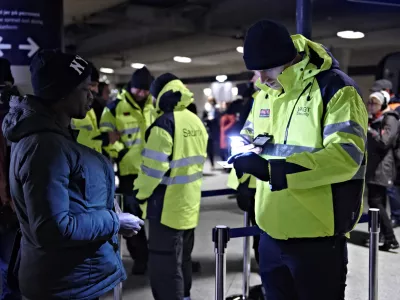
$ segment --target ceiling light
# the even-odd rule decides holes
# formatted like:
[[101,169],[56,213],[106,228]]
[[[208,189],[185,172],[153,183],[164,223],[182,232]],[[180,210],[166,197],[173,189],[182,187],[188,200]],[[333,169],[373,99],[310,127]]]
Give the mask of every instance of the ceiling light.
[[348,39],[360,39],[364,37],[366,35],[362,32],[358,31],[347,30],[345,31],[341,31],[337,32],[337,36],[341,38]]
[[232,94],[233,96],[237,96],[238,94],[238,88],[237,87],[233,87],[232,90]]
[[204,95],[208,97],[210,97],[212,95],[212,91],[211,88],[204,88],[203,91]]
[[188,57],[176,56],[172,59],[174,59],[174,61],[181,63],[190,63],[192,61],[191,58]]
[[227,80],[227,76],[225,75],[218,75],[217,77],[216,75],[216,80],[221,83],[225,82]]
[[244,52],[244,48],[241,46],[239,46],[236,48],[237,52],[242,53]]
[[100,72],[108,74],[110,74],[114,73],[114,70],[111,68],[100,68]]
[[142,69],[145,65],[146,64],[138,63],[133,63],[132,62],[131,67],[137,69]]

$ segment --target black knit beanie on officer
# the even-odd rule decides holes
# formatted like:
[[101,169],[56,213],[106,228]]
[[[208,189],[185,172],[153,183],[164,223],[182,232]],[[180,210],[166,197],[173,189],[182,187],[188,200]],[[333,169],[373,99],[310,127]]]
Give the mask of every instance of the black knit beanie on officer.
[[150,86],[154,79],[154,78],[146,67],[142,67],[144,68],[139,69],[134,72],[132,76],[129,84],[131,88],[135,88],[148,91],[150,90]]
[[154,80],[150,88],[150,92],[153,97],[157,99],[159,94],[164,87],[165,85],[174,80],[180,79],[174,75],[170,73],[165,73]]
[[297,52],[290,35],[287,29],[282,25],[270,20],[261,20],[251,26],[247,32],[244,44],[244,56],[243,54],[244,61],[248,70],[266,70],[284,65],[292,60],[296,57]]
[[13,85],[14,83],[14,79],[12,75],[10,62],[6,59],[4,58],[0,58],[0,85],[3,84],[5,83],[3,82],[11,82]]
[[88,62],[79,56],[71,54],[64,53],[59,50],[41,50],[36,53],[31,62],[30,68],[31,76],[31,80],[35,96],[43,99],[56,101],[63,98],[69,94],[80,84],[91,75],[91,68]]

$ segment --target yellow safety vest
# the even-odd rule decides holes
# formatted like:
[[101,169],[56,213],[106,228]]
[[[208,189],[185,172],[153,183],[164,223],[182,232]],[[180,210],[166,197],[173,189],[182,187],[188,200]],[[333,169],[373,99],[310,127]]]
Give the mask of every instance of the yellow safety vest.
[[71,119],[71,128],[75,130],[80,130],[77,138],[77,142],[88,147],[93,149],[102,154],[102,140],[100,139],[101,133],[98,127],[97,121],[95,113],[92,108],[87,114],[84,119]]
[[137,192],[137,199],[142,200],[142,209],[145,218],[158,220],[164,225],[179,230],[193,229],[197,226],[199,217],[203,168],[207,155],[206,151],[208,138],[208,134],[200,118],[185,108],[193,101],[193,95],[183,84],[180,80],[173,80],[164,87],[157,100],[157,109],[159,109],[159,102],[169,101],[168,97],[163,98],[164,94],[169,91],[180,93],[180,100],[176,105],[173,112],[162,113],[150,128],[143,153],[143,158],[140,172],[134,184],[134,188]]
[[113,145],[109,145],[106,149],[109,153],[113,151],[119,153],[118,158],[120,175],[135,175],[139,173],[141,158],[141,153],[144,147],[144,137],[146,131],[155,119],[156,115],[151,96],[149,96],[142,110],[132,97],[128,91],[124,90],[118,95],[117,100],[106,107],[102,115],[100,123],[100,130],[103,132],[118,131],[121,135],[121,139]]
[[365,148],[368,119],[366,108],[354,82],[346,75],[338,70],[337,63],[322,45],[311,41],[300,35],[291,37],[299,53],[304,53],[303,59],[283,71],[278,80],[282,86],[282,90],[273,90],[258,81],[257,86],[261,88],[245,126],[241,133],[252,138],[265,133],[273,135],[273,140],[265,147],[261,156],[270,161],[270,182],[257,181],[255,210],[257,224],[275,239],[326,237],[349,232],[357,222],[362,212],[362,200],[365,172]]

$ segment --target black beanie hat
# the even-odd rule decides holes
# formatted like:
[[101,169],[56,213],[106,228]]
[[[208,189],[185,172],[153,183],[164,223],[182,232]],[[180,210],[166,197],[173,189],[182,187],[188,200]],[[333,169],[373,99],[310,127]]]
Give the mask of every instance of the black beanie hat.
[[297,52],[290,35],[287,29],[282,25],[269,20],[261,20],[250,27],[247,33],[244,44],[244,54],[243,56],[247,69],[252,70],[264,70],[273,68],[284,65],[292,60],[296,57]]
[[150,90],[150,86],[154,79],[154,78],[146,67],[142,67],[144,68],[139,69],[133,73],[132,77],[130,81],[130,87],[148,91]]
[[165,85],[174,80],[178,80],[179,78],[174,75],[170,73],[165,73],[154,80],[150,88],[150,92],[153,97],[158,98],[158,96],[161,91],[165,86]]
[[100,76],[99,72],[92,62],[88,62],[90,67],[91,67],[91,82],[95,82],[99,83],[99,80]]
[[7,59],[3,58],[0,58],[0,84],[2,84],[7,81],[8,82],[12,82],[10,83],[14,84],[14,79],[11,72],[11,67],[10,63]]
[[59,50],[41,50],[36,53],[31,62],[30,68],[31,76],[31,80],[35,96],[49,100],[58,100],[64,97],[70,93],[81,83],[91,75],[91,68],[88,62],[79,56],[77,55],[63,53]]

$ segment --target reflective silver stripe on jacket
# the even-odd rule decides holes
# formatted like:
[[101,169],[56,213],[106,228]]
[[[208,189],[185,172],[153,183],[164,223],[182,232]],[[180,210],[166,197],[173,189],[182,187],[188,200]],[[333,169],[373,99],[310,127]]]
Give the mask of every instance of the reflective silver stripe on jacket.
[[[195,164],[202,164],[205,162],[206,158],[203,156],[192,156],[190,157],[183,158],[175,160],[174,160],[170,162],[170,168],[184,167],[187,166]],[[164,153],[149,149],[145,148],[142,153],[142,156],[151,159],[155,160],[162,163],[170,161],[168,159],[168,155]]]
[[345,122],[337,123],[328,125],[324,127],[323,133],[323,137],[324,139],[331,135],[332,134],[339,132],[347,133],[355,135],[361,138],[365,141],[366,139],[366,135],[364,129],[357,123],[353,121],[347,121]]
[[358,165],[361,165],[361,163],[364,157],[364,153],[361,152],[357,146],[351,143],[342,143],[344,144],[340,144],[340,145],[349,155]]
[[93,130],[93,126],[92,125],[88,125],[76,126],[76,125],[72,123],[71,126],[72,129],[83,129],[88,131],[92,131]]
[[140,127],[134,127],[136,128],[131,128],[125,129],[120,131],[121,134],[132,134],[136,133],[140,131]]
[[190,156],[192,157],[181,158],[183,159],[174,160],[170,162],[170,167],[173,168],[182,167],[195,164],[203,164],[205,161],[206,160],[204,156]]
[[352,178],[351,180],[361,180],[365,179],[366,170],[366,166],[365,165],[361,165],[357,172],[356,173]]
[[254,130],[254,125],[251,121],[247,120],[244,125],[242,129],[242,130],[252,132],[253,134]]
[[268,156],[287,157],[296,153],[308,152],[313,153],[313,152],[317,152],[322,149],[320,148],[316,148],[304,146],[291,145],[283,144],[267,144],[264,148],[261,154],[270,155]]
[[164,177],[161,182],[161,184],[169,185],[180,184],[187,184],[193,182],[202,178],[203,174],[202,172],[198,172],[190,175],[179,176],[171,177]]
[[169,162],[167,154],[157,151],[151,149],[145,148],[142,152],[142,156],[147,158],[155,160],[161,162]]
[[109,122],[102,122],[101,124],[100,122],[100,127],[104,127],[109,128],[113,130],[117,130],[116,129],[115,125]]
[[173,177],[168,177],[164,176],[165,172],[151,168],[150,168],[143,165],[142,164],[141,169],[147,176],[152,177],[157,179],[161,179],[161,184],[167,185],[182,184],[187,184],[193,182],[202,178],[203,174],[202,172],[198,172],[190,175],[177,176]]
[[129,140],[123,143],[127,146],[127,147],[138,144],[141,144],[141,139],[137,139],[133,140],[130,140],[129,142]]

